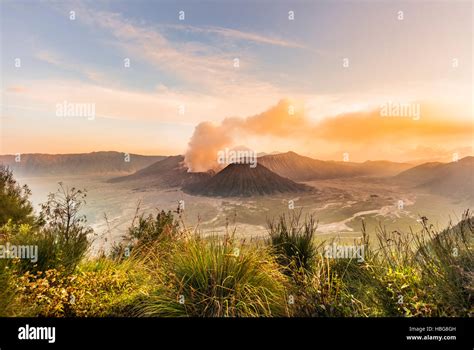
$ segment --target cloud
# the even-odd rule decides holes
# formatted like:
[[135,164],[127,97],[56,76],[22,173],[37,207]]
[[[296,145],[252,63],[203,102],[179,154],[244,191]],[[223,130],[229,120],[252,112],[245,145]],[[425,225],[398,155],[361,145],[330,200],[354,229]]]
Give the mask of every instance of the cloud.
[[15,86],[11,86],[6,88],[7,93],[8,92],[15,93],[24,93],[28,91],[28,89],[26,87],[17,85]]
[[230,76],[233,70],[233,57],[220,52],[216,53],[216,49],[203,44],[194,43],[192,46],[187,43],[171,42],[164,35],[154,28],[143,26],[126,19],[121,14],[99,11],[95,11],[83,8],[81,12],[87,12],[78,17],[86,24],[108,30],[116,40],[113,44],[129,54],[132,61],[137,60],[145,60],[161,70],[167,70],[186,81],[192,81],[210,88],[222,85],[223,82],[230,82]]
[[240,118],[234,117],[226,118],[219,124],[214,124],[207,122],[200,123],[195,129],[195,131],[189,142],[187,151],[185,155],[185,160],[186,164],[191,171],[206,171],[210,169],[217,170],[220,166],[217,162],[217,152],[227,147],[232,148],[241,143],[242,139],[249,135],[270,136],[290,138],[303,130],[308,123],[300,107],[296,108],[292,101],[288,100],[281,100],[277,105],[264,112],[257,115],[245,118]]
[[57,54],[51,51],[43,50],[36,52],[34,56],[38,59],[51,64],[59,66],[63,66],[65,65],[63,61],[57,56]]
[[399,116],[385,117],[381,116],[379,108],[368,112],[357,112],[345,114],[332,118],[327,118],[317,125],[317,132],[319,137],[336,141],[341,141],[349,140],[355,144],[367,144],[384,140],[386,142],[397,142],[436,137],[469,135],[472,132],[466,122],[462,120],[453,118],[444,118],[433,110],[429,113],[423,112],[419,120],[409,117]]
[[256,33],[246,32],[229,28],[210,26],[205,26],[199,27],[188,25],[172,25],[168,24],[161,27],[196,33],[215,35],[235,41],[243,41],[282,47],[307,49],[305,45],[275,37],[264,36]]
[[85,65],[81,63],[75,62],[71,62],[52,50],[44,50],[37,51],[33,56],[42,61],[69,71],[77,72],[84,76],[90,80],[99,83],[103,83],[105,79],[105,75],[99,71]]
[[[250,53],[246,53],[245,58],[240,57],[242,52],[234,48],[225,47],[220,40],[219,45],[206,44],[202,41],[171,40],[166,37],[166,28],[187,28],[192,31],[213,34],[232,40],[244,40],[259,43],[291,48],[302,47],[302,45],[260,35],[236,30],[217,27],[200,27],[172,25],[152,26],[126,18],[122,14],[104,11],[100,11],[81,5],[78,9],[77,20],[95,29],[101,29],[112,35],[113,39],[105,42],[124,51],[124,57],[130,58],[132,62],[145,62],[151,65],[160,72],[166,72],[170,74],[180,82],[186,83],[186,90],[197,90],[213,94],[234,94],[238,84],[238,90],[247,89],[259,89],[263,86],[270,90],[276,90],[273,84],[259,79],[252,68],[257,65],[257,59]],[[234,65],[234,58],[241,60],[237,69]]]
[[[355,156],[352,160],[383,159],[405,161],[411,160],[402,157],[409,154],[409,150],[421,145],[436,145],[444,141],[452,147],[469,144],[472,136],[472,129],[468,121],[439,114],[436,107],[426,105],[420,119],[401,117],[382,117],[379,109],[363,112],[346,113],[315,122],[306,115],[303,103],[286,99],[262,113],[245,118],[226,118],[219,124],[204,122],[199,124],[190,140],[185,158],[186,165],[193,171],[203,171],[220,168],[217,162],[217,152],[226,148],[231,148],[242,143],[242,140],[258,140],[255,145],[261,144],[261,138],[268,138],[280,146],[284,144],[291,146],[289,150],[309,152],[323,158],[348,152]],[[439,156],[445,156],[444,150]],[[418,157],[426,153],[419,152]],[[411,153],[411,157],[415,158],[415,154]],[[262,150],[253,149],[257,152]]]
[[[231,110],[233,115],[250,115],[254,110],[263,109],[274,101],[276,97],[273,90],[268,90],[264,87],[255,90],[241,91],[236,88],[237,98],[228,98],[224,96],[199,93],[177,91],[159,84],[154,91],[144,91],[121,87],[110,87],[77,80],[59,79],[49,79],[47,80],[34,80],[22,81],[17,85],[12,85],[4,90],[3,108],[34,107],[34,110],[49,114],[54,115],[56,104],[66,101],[73,103],[95,103],[97,118],[104,118],[139,121],[157,121],[173,124],[183,124],[195,126],[199,122],[205,119],[213,121],[220,121],[223,114],[228,114]],[[180,113],[180,106],[184,106],[184,113]],[[184,143],[189,135],[184,136]]]
[[[98,118],[128,119],[136,122],[158,120],[164,123],[193,125],[206,120],[197,126],[188,151],[188,161],[198,167],[212,167],[215,149],[227,145],[243,144],[266,151],[290,149],[319,157],[338,157],[342,150],[351,152],[351,160],[358,156],[363,160],[371,158],[403,158],[403,154],[413,156],[408,151],[423,143],[466,142],[466,123],[447,119],[455,116],[451,109],[445,115],[423,109],[422,118],[416,123],[409,119],[381,118],[375,106],[390,98],[418,96],[452,100],[453,96],[464,96],[458,92],[470,93],[465,100],[471,104],[470,88],[440,82],[439,95],[414,85],[397,87],[395,81],[390,81],[374,91],[353,89],[346,93],[326,89],[328,95],[322,96],[313,89],[313,80],[295,76],[292,84],[280,85],[259,78],[259,74],[253,74],[261,67],[250,51],[236,71],[232,59],[240,53],[235,51],[245,42],[284,48],[310,50],[299,44],[279,38],[227,28],[206,26],[202,27],[182,25],[152,25],[128,19],[125,14],[99,11],[83,4],[54,4],[50,6],[62,6],[61,14],[74,8],[78,15],[76,24],[88,26],[87,30],[98,34],[92,40],[103,40],[103,50],[111,51],[110,45],[120,49],[118,63],[125,57],[131,58],[133,68],[151,75],[165,73],[171,77],[186,83],[175,89],[160,85],[154,90],[138,90],[125,85],[117,79],[81,62],[75,62],[58,50],[40,49],[36,54],[36,58],[66,70],[80,73],[87,81],[60,79],[19,81],[17,77],[5,90],[5,104],[12,107],[17,105],[54,114],[54,106],[62,101],[95,103]],[[288,114],[288,100],[266,110],[283,96],[293,96],[305,101],[305,109],[299,107],[293,116]],[[207,39],[202,42],[173,40],[167,29],[192,32]],[[190,135],[186,134],[179,141],[181,146],[185,144]],[[185,105],[185,114],[178,114],[178,107]],[[433,86],[433,82],[421,82],[426,86]],[[273,78],[277,73],[267,71]],[[254,111],[266,111],[256,115]],[[208,157],[212,163],[206,165]]]

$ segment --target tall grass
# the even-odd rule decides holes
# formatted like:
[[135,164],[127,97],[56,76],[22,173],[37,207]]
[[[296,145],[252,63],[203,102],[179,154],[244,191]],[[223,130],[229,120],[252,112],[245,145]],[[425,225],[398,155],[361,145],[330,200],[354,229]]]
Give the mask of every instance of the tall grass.
[[288,215],[283,214],[276,220],[272,220],[268,221],[268,226],[270,238],[270,243],[274,249],[279,261],[283,266],[298,270],[300,269],[309,270],[314,260],[316,249],[314,241],[314,237],[317,227],[317,223],[313,216],[309,216],[302,220],[302,211],[293,212]]
[[[425,216],[420,220],[421,226],[420,230],[407,232],[387,231],[381,224],[375,231],[375,244],[369,244],[369,236],[362,221],[362,239],[354,241],[354,245],[364,245],[364,261],[360,262],[354,259],[327,259],[322,249],[326,242],[298,245],[305,247],[314,247],[309,250],[295,248],[300,240],[305,240],[309,235],[294,234],[307,232],[313,221],[299,222],[300,216],[290,219],[282,217],[270,226],[271,241],[280,262],[282,262],[291,281],[289,293],[294,295],[295,302],[290,311],[295,316],[467,316],[474,314],[474,263],[473,252],[474,220],[467,211],[459,223],[440,232],[433,227]],[[294,262],[305,261],[304,265]],[[305,258],[301,257],[301,253],[306,253]],[[302,266],[311,267],[302,270]]]
[[416,263],[422,272],[422,280],[425,285],[430,286],[432,297],[445,306],[438,311],[441,316],[446,316],[451,314],[466,315],[474,315],[474,254],[473,250],[474,228],[474,220],[466,210],[461,221],[455,225],[451,225],[440,233],[436,232],[425,220],[423,224],[423,236],[416,239],[417,250],[415,255]]
[[136,309],[136,316],[184,316],[207,317],[226,317],[281,316],[286,315],[285,284],[285,278],[281,273],[275,260],[266,249],[259,249],[235,244],[233,239],[227,237],[224,241],[215,237],[203,239],[199,237],[184,241],[177,242],[168,259],[160,261],[157,268],[163,286],[140,303]]
[[[456,225],[450,225],[447,229],[440,231],[430,224],[428,218],[424,217],[420,219],[421,229],[404,233],[396,231],[390,232],[380,225],[375,233],[378,243],[375,247],[368,245],[365,263],[358,269],[358,273],[348,279],[346,284],[351,285],[363,281],[366,286],[372,285],[376,292],[369,305],[377,306],[371,313],[389,316],[467,316],[473,314],[474,262],[473,248],[474,222],[468,210],[463,215],[462,220]],[[369,275],[361,274],[360,271],[368,271]]]

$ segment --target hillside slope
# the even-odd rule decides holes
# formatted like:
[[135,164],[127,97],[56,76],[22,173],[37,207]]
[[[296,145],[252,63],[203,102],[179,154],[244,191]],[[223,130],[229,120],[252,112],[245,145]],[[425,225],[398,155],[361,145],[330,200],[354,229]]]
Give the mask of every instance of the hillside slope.
[[171,156],[154,163],[147,167],[136,172],[136,173],[126,176],[111,179],[109,182],[114,183],[135,181],[140,182],[147,186],[178,187],[184,186],[193,183],[198,182],[211,177],[213,173],[198,173],[188,172],[188,168],[184,165],[184,157],[180,155],[176,156]]
[[236,197],[245,197],[257,195],[268,195],[282,193],[293,193],[309,191],[311,187],[297,183],[289,179],[281,177],[259,163],[255,168],[251,168],[248,164],[230,164],[225,168],[211,178],[204,181],[183,187],[183,191],[193,194],[209,196]]
[[394,178],[397,181],[402,184],[427,190],[429,192],[446,196],[451,197],[474,199],[474,157],[466,157],[456,162],[446,163],[426,163],[405,171]]
[[343,178],[347,177],[364,176],[392,176],[397,174],[412,167],[412,165],[405,163],[398,163],[386,161],[367,161],[363,163],[342,162],[332,161],[322,161],[300,155],[294,152],[288,152],[274,155],[266,155],[258,158],[258,162],[279,175],[297,181],[307,181],[321,179]]

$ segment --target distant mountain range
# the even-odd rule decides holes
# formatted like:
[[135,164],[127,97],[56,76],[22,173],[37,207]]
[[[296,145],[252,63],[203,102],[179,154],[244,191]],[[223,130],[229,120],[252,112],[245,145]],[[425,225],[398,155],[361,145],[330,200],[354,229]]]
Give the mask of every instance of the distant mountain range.
[[95,152],[84,154],[62,154],[58,155],[40,154],[21,154],[21,162],[15,162],[15,155],[0,155],[0,163],[12,168],[16,176],[41,176],[104,175],[115,176],[108,181],[112,183],[137,182],[137,186],[149,187],[153,186],[169,188],[178,187],[191,194],[211,196],[241,196],[264,195],[279,193],[307,191],[310,187],[299,183],[313,180],[358,177],[363,176],[386,178],[404,187],[420,189],[431,193],[458,198],[474,199],[474,157],[465,157],[457,162],[445,163],[427,163],[415,166],[409,164],[386,161],[368,161],[361,163],[316,160],[293,152],[274,154],[267,154],[259,157],[256,168],[251,168],[249,164],[230,164],[216,174],[212,171],[197,173],[189,172],[182,155],[172,156],[146,156],[130,154],[128,159],[124,153],[116,152]]
[[312,187],[297,183],[289,179],[282,177],[271,171],[261,164],[257,164],[255,168],[251,168],[249,164],[230,164],[212,177],[200,182],[185,186],[183,189],[186,193],[208,196],[235,197],[246,197],[260,195],[271,195],[283,193],[293,193],[310,191]]
[[258,162],[279,175],[297,181],[307,181],[321,179],[339,178],[361,176],[375,176],[380,177],[393,176],[414,166],[406,163],[398,163],[387,161],[367,161],[363,163],[342,162],[330,161],[322,161],[300,155],[294,152],[288,152],[279,154],[267,155],[258,158]]
[[468,156],[456,162],[444,163],[435,162],[427,163],[414,167],[397,175],[394,180],[404,185],[423,189],[429,192],[445,196],[470,199],[474,199],[474,157]]
[[17,176],[44,176],[63,175],[67,176],[76,175],[112,175],[129,174],[148,166],[167,157],[164,156],[147,156],[131,154],[127,158],[125,153],[117,152],[91,152],[93,153],[73,154],[21,154],[20,162],[16,162],[15,155],[0,155],[0,164],[10,167]]

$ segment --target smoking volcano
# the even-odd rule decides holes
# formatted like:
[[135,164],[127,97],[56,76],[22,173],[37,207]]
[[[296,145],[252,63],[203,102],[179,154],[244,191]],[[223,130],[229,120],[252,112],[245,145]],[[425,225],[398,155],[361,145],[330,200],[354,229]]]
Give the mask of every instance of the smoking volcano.
[[266,168],[265,166],[258,164],[254,167],[244,163],[234,163],[229,165],[212,177],[196,183],[185,186],[183,190],[190,194],[208,196],[231,197],[246,197],[262,195],[272,195],[282,193],[294,193],[310,191],[312,187],[297,183],[289,179],[280,176]]

